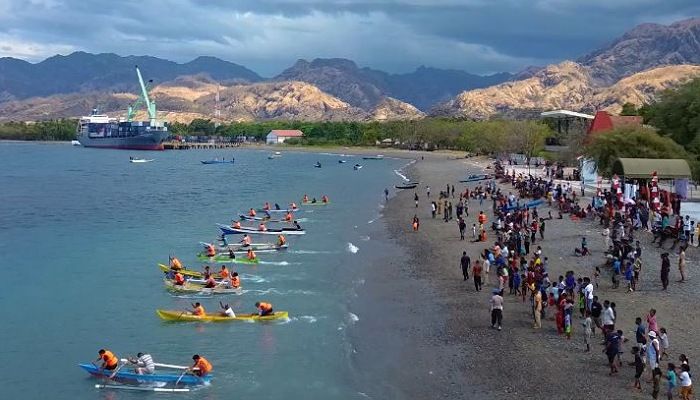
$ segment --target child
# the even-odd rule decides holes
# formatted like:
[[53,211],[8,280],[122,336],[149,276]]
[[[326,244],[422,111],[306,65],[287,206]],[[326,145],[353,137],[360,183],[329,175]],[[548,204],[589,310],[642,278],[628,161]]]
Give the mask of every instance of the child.
[[629,364],[635,366],[635,373],[634,388],[641,391],[641,387],[640,378],[644,370],[645,365],[641,356],[640,355],[640,349],[638,346],[632,347],[632,353],[634,356],[634,362]]
[[660,383],[662,375],[662,370],[658,367],[653,370],[653,383],[652,398],[656,400],[660,391]]
[[669,359],[669,355],[667,354],[667,350],[669,347],[669,341],[666,329],[664,327],[660,328],[660,334],[659,338],[661,346],[661,350],[662,352],[660,356],[660,360],[664,358],[664,356]]
[[586,352],[590,352],[590,344],[592,333],[592,321],[590,311],[587,310],[585,316],[586,314],[586,317],[583,322],[582,324],[584,329],[584,343],[586,346]]
[[675,365],[672,363],[668,363],[667,371],[666,375],[666,379],[668,383],[667,392],[667,396],[668,400],[673,400],[673,390],[676,386],[677,381],[677,377],[675,371]]
[[593,275],[594,277],[594,281],[596,289],[598,289],[599,285],[599,279],[601,275],[601,271],[599,267],[597,265],[595,268],[595,271]]

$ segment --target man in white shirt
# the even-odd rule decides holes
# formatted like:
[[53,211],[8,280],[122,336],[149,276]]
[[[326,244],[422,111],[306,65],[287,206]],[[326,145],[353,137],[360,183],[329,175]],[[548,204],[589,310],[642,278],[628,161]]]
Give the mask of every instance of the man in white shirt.
[[593,295],[594,287],[589,277],[584,277],[583,282],[584,280],[584,288],[583,290],[584,294],[584,298],[586,302],[586,310],[589,311],[591,310],[591,305],[593,301],[594,293]]
[[491,318],[491,327],[494,328],[497,326],[498,331],[501,331],[503,306],[504,298],[500,295],[501,291],[495,287],[492,291],[493,294],[490,300]]
[[136,365],[135,372],[140,375],[147,374],[153,374],[155,371],[155,364],[150,354],[146,354],[139,352],[137,355],[138,359],[132,359],[128,360],[133,364]]
[[224,305],[221,301],[220,303],[220,307],[223,309],[222,316],[233,318],[237,317],[236,316],[234,312],[230,306],[229,305],[229,304]]
[[614,329],[614,319],[615,321],[614,310],[610,306],[610,302],[607,300],[605,300],[603,305],[604,307],[601,317],[601,321],[606,335]]

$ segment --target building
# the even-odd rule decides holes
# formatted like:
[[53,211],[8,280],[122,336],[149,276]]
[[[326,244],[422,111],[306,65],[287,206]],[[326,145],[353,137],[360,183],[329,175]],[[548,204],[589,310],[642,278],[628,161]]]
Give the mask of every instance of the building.
[[304,133],[300,130],[271,130],[266,137],[266,144],[279,144],[284,143],[287,139],[294,138],[302,138]]
[[640,116],[615,116],[605,111],[597,111],[595,116],[588,130],[588,134],[593,134],[608,131],[619,128],[630,127],[637,127],[641,128],[643,125],[643,118]]
[[[589,129],[594,116],[592,115],[566,110],[543,111],[540,115],[557,134],[547,138],[546,144],[549,146],[568,146],[569,142],[572,137],[585,135]],[[557,151],[553,148],[550,148],[549,151]]]

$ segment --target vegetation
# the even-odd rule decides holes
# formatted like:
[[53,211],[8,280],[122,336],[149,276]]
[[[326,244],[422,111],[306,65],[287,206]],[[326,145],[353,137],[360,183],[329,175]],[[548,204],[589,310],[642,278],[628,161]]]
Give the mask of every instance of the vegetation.
[[15,122],[9,122],[0,124],[0,140],[28,140],[51,141],[67,141],[75,139],[77,122],[76,120],[68,119],[45,121],[35,123]]

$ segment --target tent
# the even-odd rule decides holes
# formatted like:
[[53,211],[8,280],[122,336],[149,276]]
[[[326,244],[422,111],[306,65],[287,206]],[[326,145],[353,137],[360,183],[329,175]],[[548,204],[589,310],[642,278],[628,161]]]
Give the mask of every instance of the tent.
[[650,179],[652,173],[656,171],[658,178],[667,180],[680,179],[691,179],[691,173],[690,168],[686,160],[682,159],[656,159],[634,158],[619,158],[613,163],[612,170],[612,174],[616,174],[622,176],[627,179]]

